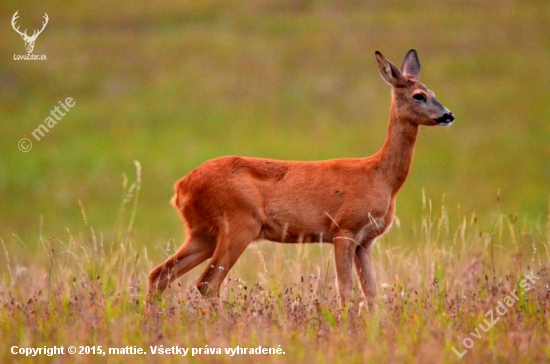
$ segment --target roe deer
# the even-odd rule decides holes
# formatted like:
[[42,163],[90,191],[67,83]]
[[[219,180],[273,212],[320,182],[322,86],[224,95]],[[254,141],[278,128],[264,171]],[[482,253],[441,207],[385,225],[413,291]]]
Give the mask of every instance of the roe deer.
[[236,261],[250,243],[260,239],[289,243],[307,243],[322,242],[334,244],[337,284],[341,305],[350,300],[352,291],[352,265],[354,265],[365,298],[370,302],[377,292],[372,260],[372,248],[374,240],[390,228],[395,212],[395,198],[410,171],[419,125],[450,125],[455,116],[436,99],[434,94],[418,81],[420,64],[415,50],[410,50],[405,57],[400,71],[376,50],[375,54],[381,77],[392,87],[388,135],[380,151],[367,158],[341,159],[310,162],[277,160],[231,156],[209,160],[176,183],[172,203],[180,212],[187,225],[187,239],[178,251],[150,272],[147,299],[148,311],[170,283],[207,259],[211,259],[196,286],[205,297],[217,297],[222,282]]

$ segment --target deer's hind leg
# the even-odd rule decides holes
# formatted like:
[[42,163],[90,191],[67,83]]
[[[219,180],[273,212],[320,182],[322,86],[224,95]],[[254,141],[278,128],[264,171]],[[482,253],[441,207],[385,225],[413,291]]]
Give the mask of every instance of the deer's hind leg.
[[147,303],[150,304],[157,300],[170,283],[193,268],[212,256],[216,246],[216,237],[212,236],[193,233],[193,231],[189,231],[190,234],[185,242],[176,253],[169,257],[166,261],[152,269],[149,275],[147,298]]
[[210,261],[207,267],[197,282],[197,286],[202,295],[208,298],[214,298],[218,297],[220,287],[224,279],[230,270],[249,244],[258,238],[261,228],[261,223],[252,217],[243,214],[244,216],[233,215],[231,218],[224,215],[217,241],[216,248]]

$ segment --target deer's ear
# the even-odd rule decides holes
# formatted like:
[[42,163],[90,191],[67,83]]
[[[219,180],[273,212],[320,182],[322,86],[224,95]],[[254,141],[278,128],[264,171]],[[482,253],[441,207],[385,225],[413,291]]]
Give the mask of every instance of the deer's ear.
[[21,34],[21,37],[24,41],[25,39],[25,35],[23,34]]
[[421,68],[417,53],[414,49],[411,49],[406,55],[402,64],[401,69],[404,75],[413,77],[414,79],[418,80]]
[[394,87],[403,87],[407,84],[405,79],[403,75],[399,69],[386,59],[384,57],[379,51],[376,51],[375,54],[381,76],[385,82]]

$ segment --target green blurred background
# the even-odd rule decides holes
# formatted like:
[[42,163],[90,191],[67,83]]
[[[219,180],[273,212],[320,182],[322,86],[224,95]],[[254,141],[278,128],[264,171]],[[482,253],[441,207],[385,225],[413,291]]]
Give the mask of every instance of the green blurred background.
[[[405,233],[422,218],[422,193],[465,215],[475,213],[490,222],[496,212],[518,214],[532,221],[546,221],[550,192],[550,92],[550,1],[544,1],[234,1],[202,1],[138,2],[3,1],[0,12],[0,237],[8,247],[40,245],[39,235],[65,237],[91,228],[107,242],[115,239],[117,223],[128,224],[131,206],[120,212],[126,189],[135,179],[134,159],[140,161],[142,169],[141,193],[132,235],[135,245],[146,246],[156,261],[164,253],[160,247],[172,240],[178,245],[183,237],[181,219],[169,204],[174,182],[209,158],[231,154],[282,159],[310,160],[371,155],[381,147],[387,130],[390,88],[380,79],[373,52],[377,49],[399,66],[408,49],[417,48],[423,68],[420,79],[437,94],[439,100],[456,114],[456,122],[451,128],[422,128],[411,174],[398,198],[398,215]],[[39,28],[45,11],[50,22],[37,40],[33,54],[47,54],[47,61],[14,61],[13,54],[25,54],[24,44],[9,23],[18,9],[20,30]],[[71,96],[77,104],[38,142],[30,135],[58,103]],[[24,154],[17,147],[21,138],[32,139],[33,149]]]

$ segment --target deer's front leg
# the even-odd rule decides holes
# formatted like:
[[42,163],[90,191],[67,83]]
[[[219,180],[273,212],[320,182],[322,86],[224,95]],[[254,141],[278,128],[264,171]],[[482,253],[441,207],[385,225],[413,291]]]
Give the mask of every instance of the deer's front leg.
[[376,282],[376,278],[372,260],[372,240],[366,244],[368,246],[357,245],[355,253],[355,266],[364,296],[369,305],[373,303],[377,288]]
[[[391,223],[391,220],[386,221],[386,219],[380,218],[376,219],[369,215],[370,222],[364,226],[360,233],[361,242],[356,248],[354,261],[356,270],[364,296],[370,306],[374,303],[374,299],[377,290],[376,279],[372,258],[372,247],[377,237],[378,237],[385,232]],[[390,210],[390,215],[393,219],[393,206]]]
[[348,234],[340,234],[335,236],[333,241],[335,253],[335,261],[337,280],[337,285],[340,298],[340,303],[342,308],[344,307],[346,302],[350,301],[352,290],[352,277],[353,271],[352,266],[357,244],[355,240]]

